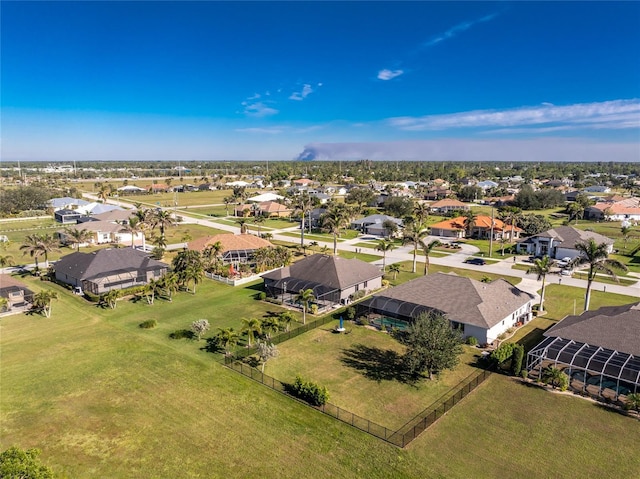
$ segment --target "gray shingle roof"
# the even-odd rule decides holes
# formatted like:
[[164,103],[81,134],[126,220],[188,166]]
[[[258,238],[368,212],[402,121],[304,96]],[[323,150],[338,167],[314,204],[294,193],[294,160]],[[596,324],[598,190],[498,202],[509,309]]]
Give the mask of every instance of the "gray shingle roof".
[[561,226],[530,237],[520,242],[531,242],[532,239],[538,237],[553,238],[565,248],[569,249],[573,249],[576,243],[586,241],[593,238],[598,244],[602,243],[613,244],[614,240],[600,234],[590,231],[586,231],[568,226]]
[[547,337],[558,337],[622,352],[640,356],[640,302],[621,306],[604,307],[593,311],[588,311],[576,316],[568,316],[543,334]]
[[521,290],[501,278],[490,283],[483,283],[472,279],[451,274],[437,273],[418,278],[375,295],[368,301],[373,308],[380,309],[386,304],[402,305],[403,310],[418,312],[422,310],[434,309],[444,312],[451,321],[487,328],[491,328],[528,302],[532,300],[533,296]]
[[166,269],[168,266],[164,263],[151,259],[147,253],[131,248],[122,248],[110,249],[103,249],[90,253],[75,252],[62,258],[54,264],[56,272],[64,273],[74,278],[81,280],[86,280],[93,279],[119,272],[132,271],[140,271],[140,272]]
[[282,269],[263,275],[263,278],[275,280],[289,278],[321,284],[333,289],[338,289],[342,290],[351,286],[380,277],[382,273],[378,267],[356,259],[347,259],[330,255],[314,254]]
[[378,214],[374,214],[376,215],[371,215],[364,218],[358,219],[351,222],[352,225],[358,225],[381,224],[388,220],[392,221],[397,224],[401,226],[403,220],[386,215]]

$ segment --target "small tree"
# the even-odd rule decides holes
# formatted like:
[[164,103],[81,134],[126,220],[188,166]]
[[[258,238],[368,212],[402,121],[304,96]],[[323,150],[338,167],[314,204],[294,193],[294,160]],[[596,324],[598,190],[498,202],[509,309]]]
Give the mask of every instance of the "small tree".
[[278,315],[278,321],[279,327],[285,331],[289,332],[291,322],[294,320],[294,316],[292,312],[290,311],[284,311]]
[[545,256],[540,259],[536,259],[533,266],[527,270],[527,274],[533,273],[537,275],[537,280],[542,281],[542,285],[540,298],[539,309],[539,313],[542,313],[544,309],[544,303],[545,287],[546,275],[550,272],[551,268],[556,264],[549,256]]
[[232,328],[224,328],[226,329],[219,328],[218,333],[215,335],[219,342],[225,350],[225,354],[228,355],[230,354],[230,348],[234,346],[238,343],[239,339],[239,334]]
[[262,334],[262,323],[259,319],[255,318],[246,318],[242,320],[243,324],[242,331],[247,334],[248,338],[248,346],[251,347],[256,334]]
[[264,374],[264,369],[267,361],[278,356],[279,355],[279,351],[276,345],[262,341],[257,342],[257,352],[259,357],[262,364],[262,371]]
[[196,334],[198,340],[200,340],[202,335],[203,334],[207,331],[209,330],[210,326],[208,320],[204,319],[200,319],[193,322],[191,326],[191,330]]
[[115,309],[117,305],[117,301],[121,294],[121,290],[114,290],[116,289],[109,291],[104,297],[104,301],[110,309]]
[[41,464],[39,458],[40,450],[34,449],[23,450],[14,446],[6,450],[0,454],[0,478],[14,479],[54,479],[53,471],[48,467]]
[[381,251],[383,254],[383,265],[382,269],[384,274],[386,267],[386,253],[392,250],[396,247],[395,246],[392,241],[383,239],[382,240],[378,240],[377,244],[375,248],[377,251]]
[[51,314],[51,304],[53,299],[57,299],[58,297],[57,292],[50,290],[44,290],[34,295],[32,307],[35,310],[43,313],[45,317],[50,318]]
[[400,271],[400,266],[398,263],[394,263],[394,264],[389,265],[389,272],[392,273],[393,273],[393,277],[394,281],[396,279],[398,274]]
[[632,394],[628,394],[626,400],[625,404],[625,408],[629,410],[635,410],[635,411],[640,413],[640,393],[630,393]]
[[431,253],[434,249],[442,244],[439,240],[433,240],[428,244],[422,243],[423,251],[425,255],[424,271],[424,275],[427,275],[430,262],[429,258]]
[[522,369],[522,367],[524,356],[524,347],[517,343],[514,347],[512,357],[511,371],[514,376],[519,376]]
[[407,347],[407,351],[404,358],[407,366],[412,375],[418,376],[427,371],[429,379],[433,379],[433,375],[447,369],[453,369],[458,363],[458,357],[462,352],[462,336],[459,330],[452,329],[444,314],[437,312],[426,312],[416,317],[403,340]]
[[549,366],[544,369],[542,375],[542,379],[545,384],[551,384],[554,389],[559,388],[563,391],[567,389],[569,384],[569,379],[567,375],[561,370],[557,367]]

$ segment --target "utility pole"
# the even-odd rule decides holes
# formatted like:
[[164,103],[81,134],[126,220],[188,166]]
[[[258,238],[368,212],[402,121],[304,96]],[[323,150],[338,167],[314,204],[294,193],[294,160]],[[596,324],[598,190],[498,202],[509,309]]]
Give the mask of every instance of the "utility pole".
[[491,259],[492,255],[493,245],[494,225],[494,208],[492,205],[491,215],[491,219],[490,238],[490,243],[489,256]]

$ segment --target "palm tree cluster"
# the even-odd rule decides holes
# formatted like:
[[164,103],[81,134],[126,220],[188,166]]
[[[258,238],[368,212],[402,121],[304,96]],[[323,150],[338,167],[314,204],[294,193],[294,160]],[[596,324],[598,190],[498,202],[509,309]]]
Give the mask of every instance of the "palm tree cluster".
[[189,288],[189,284],[193,283],[193,288],[192,292],[195,294],[196,290],[196,286],[203,279],[205,270],[201,255],[198,251],[190,250],[182,250],[174,258],[172,262],[172,268],[177,277],[177,283],[180,287],[184,287],[188,292]]
[[53,299],[57,299],[58,295],[55,291],[51,290],[42,290],[34,295],[33,299],[32,308],[34,311],[43,313],[45,317],[50,318],[51,314],[51,304]]
[[253,259],[255,263],[255,268],[257,272],[261,272],[267,270],[291,264],[292,258],[291,250],[282,246],[277,246],[275,247],[263,247],[255,250]]
[[35,260],[36,270],[37,272],[39,269],[38,257],[43,256],[45,261],[45,268],[48,268],[48,256],[50,252],[59,251],[60,244],[58,239],[56,239],[53,235],[45,234],[40,235],[38,234],[31,234],[26,236],[24,242],[19,249],[23,251],[23,255],[28,255]]

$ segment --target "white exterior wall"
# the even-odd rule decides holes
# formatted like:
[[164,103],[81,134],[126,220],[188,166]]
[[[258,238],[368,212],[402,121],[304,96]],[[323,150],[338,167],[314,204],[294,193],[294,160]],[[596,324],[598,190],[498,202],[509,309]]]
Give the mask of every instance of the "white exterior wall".
[[491,343],[496,340],[499,335],[506,332],[510,328],[516,326],[517,322],[521,321],[524,323],[530,321],[531,317],[533,299],[504,318],[491,328],[488,329],[477,326],[465,324],[464,327],[464,337],[474,336],[478,340],[480,344]]
[[[358,290],[373,291],[380,289],[382,286],[382,277],[378,277],[367,281],[366,287],[363,283],[358,284]],[[342,290],[340,295],[340,299],[348,299],[350,295],[356,292],[356,285]]]

